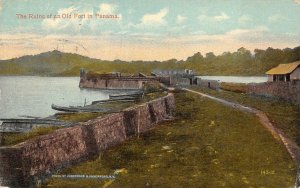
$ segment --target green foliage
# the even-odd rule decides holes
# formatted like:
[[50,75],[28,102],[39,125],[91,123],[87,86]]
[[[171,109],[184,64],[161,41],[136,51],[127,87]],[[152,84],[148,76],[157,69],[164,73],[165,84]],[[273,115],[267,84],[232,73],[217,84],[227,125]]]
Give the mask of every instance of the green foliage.
[[66,121],[77,122],[82,122],[92,119],[94,119],[102,115],[102,113],[83,112],[81,113],[61,113],[57,115],[56,116],[57,119]]
[[34,138],[38,136],[49,134],[53,132],[60,127],[56,126],[50,126],[48,127],[43,127],[35,128],[28,132],[24,133],[4,133],[3,137],[4,143],[3,141],[3,145],[12,145],[25,141],[29,139]]
[[222,54],[217,56],[210,52],[203,57],[200,52],[196,53],[192,56],[188,57],[186,61],[173,59],[161,62],[157,61],[133,61],[129,62],[118,60],[112,61],[108,61],[86,57],[77,54],[67,53],[56,51],[47,52],[32,56],[25,56],[8,60],[0,60],[0,75],[28,75],[51,76],[79,76],[79,71],[81,67],[95,72],[119,72],[132,74],[134,73],[141,72],[149,74],[156,69],[193,69],[201,75],[262,75],[271,68],[281,63],[286,63],[300,60],[300,46],[293,49],[287,48],[282,50],[278,49],[269,48],[265,50],[256,49],[253,54],[248,50],[242,47],[235,52],[225,52]]
[[239,83],[229,83],[223,82],[220,84],[220,88],[224,90],[236,92],[241,93],[246,93],[247,91],[247,84]]
[[149,83],[145,83],[143,87],[144,92],[147,93],[152,93],[162,91],[163,89],[160,85],[159,83],[153,83],[147,82]]
[[224,52],[223,54],[216,56],[211,52],[206,54],[205,58],[202,60],[199,59],[197,62],[203,62],[201,63],[195,63],[194,59],[200,55],[196,54],[188,59],[185,63],[186,67],[196,70],[200,75],[239,75],[243,76],[258,75],[264,75],[266,71],[282,63],[287,63],[296,61],[300,59],[300,46],[293,49],[287,48],[282,50],[278,49],[269,48],[265,50],[255,49],[253,54],[248,50],[242,47],[235,52]]

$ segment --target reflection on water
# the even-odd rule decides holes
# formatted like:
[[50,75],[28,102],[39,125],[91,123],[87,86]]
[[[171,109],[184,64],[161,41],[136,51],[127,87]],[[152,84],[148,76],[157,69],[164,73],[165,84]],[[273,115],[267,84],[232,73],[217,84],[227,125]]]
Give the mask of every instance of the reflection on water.
[[51,109],[51,104],[66,106],[83,106],[85,99],[87,104],[89,104],[95,100],[108,99],[108,95],[113,92],[115,93],[119,91],[108,91],[85,89],[81,89],[78,87],[79,83],[79,77],[45,77],[23,76],[0,76],[0,118],[15,118],[25,116],[45,117],[53,114],[57,111]]
[[266,76],[198,76],[198,78],[212,80],[217,80],[221,82],[225,82],[242,83],[260,83],[268,81]]

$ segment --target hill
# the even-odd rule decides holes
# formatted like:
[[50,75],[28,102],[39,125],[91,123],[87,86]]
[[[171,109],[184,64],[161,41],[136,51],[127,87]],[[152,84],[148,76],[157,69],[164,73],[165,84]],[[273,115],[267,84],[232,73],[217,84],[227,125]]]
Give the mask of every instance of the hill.
[[55,50],[54,51],[46,52],[36,55],[29,55],[11,59],[7,60],[0,60],[0,75],[30,75],[49,76],[53,76],[63,74],[68,71],[78,66],[78,67],[85,66],[92,63],[101,62],[100,60],[93,59],[76,54],[69,53],[65,53]]
[[109,72],[118,71],[122,72],[131,73],[142,72],[149,73],[157,67],[164,68],[176,67],[173,61],[160,62],[156,61],[151,62],[149,61],[135,61],[127,62],[119,60],[111,61],[90,58],[85,56],[80,55],[71,53],[66,53],[55,50],[53,51],[46,52],[36,55],[29,55],[11,59],[7,60],[0,60],[0,75],[25,75],[48,76],[78,76],[80,68],[84,68],[90,70],[101,72]]
[[183,69],[187,68],[195,70],[199,75],[239,75],[241,76],[262,75],[271,68],[281,63],[287,63],[300,60],[300,46],[293,48],[277,49],[269,48],[265,50],[256,49],[253,54],[248,50],[242,47],[235,52],[224,52],[223,54],[216,56],[213,52],[206,53],[204,57],[199,51],[184,61],[177,61],[176,59],[172,59],[165,61],[132,61],[128,62],[119,60],[110,61],[95,59],[80,55],[71,53],[66,53],[55,50],[35,55],[29,55],[7,60],[0,60],[0,75],[25,75],[48,76],[78,76],[80,68],[101,72],[110,72],[115,71],[129,73],[135,73],[140,72],[149,73],[155,69]]

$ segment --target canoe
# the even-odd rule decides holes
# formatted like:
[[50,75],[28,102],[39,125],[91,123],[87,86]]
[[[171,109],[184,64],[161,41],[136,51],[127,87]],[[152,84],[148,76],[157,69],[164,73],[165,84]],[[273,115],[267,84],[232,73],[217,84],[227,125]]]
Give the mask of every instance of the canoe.
[[71,112],[109,112],[112,110],[108,108],[99,107],[90,105],[91,106],[86,106],[82,107],[82,106],[73,107],[73,106],[68,107],[58,106],[53,104],[52,103],[51,108],[58,111]]
[[128,98],[113,98],[115,99],[110,99],[102,100],[94,101],[93,100],[92,105],[97,104],[105,103],[116,102],[134,102],[135,100],[136,99]]
[[113,94],[109,95],[110,100],[111,99],[116,98],[123,98],[121,97],[127,98],[125,97],[130,98],[139,98],[143,96],[144,94],[143,92],[139,92],[137,93],[131,93],[117,94]]
[[13,124],[26,124],[24,123],[31,124],[43,124],[60,125],[64,125],[67,123],[64,121],[62,121],[54,119],[26,119],[10,118],[2,118],[1,120],[0,118],[1,125],[8,123]]

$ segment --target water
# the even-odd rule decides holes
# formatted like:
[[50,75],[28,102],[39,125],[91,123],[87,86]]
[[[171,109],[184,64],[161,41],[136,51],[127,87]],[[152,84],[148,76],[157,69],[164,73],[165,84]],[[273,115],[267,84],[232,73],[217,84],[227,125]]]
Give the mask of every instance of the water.
[[23,76],[0,76],[0,118],[20,118],[23,116],[46,117],[52,115],[58,111],[56,111],[51,109],[51,104],[54,104],[64,106],[83,106],[86,98],[87,105],[93,101],[105,99],[109,99],[109,93],[115,92],[117,91],[106,91],[86,89],[79,89],[79,77],[45,77]]
[[217,80],[221,82],[225,82],[242,83],[260,83],[265,82],[269,79],[267,77],[263,76],[198,76],[198,78],[212,80]]

